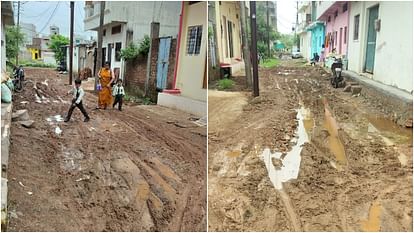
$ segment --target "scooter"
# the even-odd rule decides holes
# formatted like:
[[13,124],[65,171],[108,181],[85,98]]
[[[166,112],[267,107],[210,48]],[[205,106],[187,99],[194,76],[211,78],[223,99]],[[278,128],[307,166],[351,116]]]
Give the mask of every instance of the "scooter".
[[342,66],[343,66],[341,58],[335,58],[335,59],[332,65],[331,66],[332,76],[331,81],[331,85],[335,88],[341,87],[345,85],[344,79],[342,76]]

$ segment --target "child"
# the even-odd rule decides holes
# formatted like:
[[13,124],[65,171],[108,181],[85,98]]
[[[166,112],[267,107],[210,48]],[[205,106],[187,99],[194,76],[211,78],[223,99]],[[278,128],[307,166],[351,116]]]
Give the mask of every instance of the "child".
[[119,111],[122,111],[122,105],[123,97],[125,94],[124,87],[122,85],[122,80],[120,79],[119,78],[117,82],[114,86],[112,92],[112,94],[115,98],[113,105],[113,109],[118,102],[118,107]]
[[73,97],[71,106],[65,119],[64,122],[68,122],[70,119],[74,109],[77,107],[78,107],[85,117],[84,122],[88,122],[90,119],[86,111],[83,106],[82,101],[82,99],[84,95],[85,94],[83,89],[79,86],[81,86],[81,81],[80,79],[76,79],[75,82],[75,86],[72,90],[68,92],[68,95],[71,91],[73,93]]

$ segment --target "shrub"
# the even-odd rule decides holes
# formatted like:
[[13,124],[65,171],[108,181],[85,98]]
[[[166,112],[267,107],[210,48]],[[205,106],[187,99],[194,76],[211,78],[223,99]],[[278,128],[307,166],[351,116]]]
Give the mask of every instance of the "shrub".
[[234,83],[234,81],[230,79],[226,78],[224,79],[222,79],[218,81],[218,87],[220,90],[231,89],[229,88],[233,87]]
[[120,54],[121,58],[127,61],[130,61],[135,59],[139,56],[144,56],[148,54],[150,47],[150,40],[149,36],[145,35],[143,39],[140,41],[138,45],[137,45],[133,42],[130,43],[126,48],[121,50]]

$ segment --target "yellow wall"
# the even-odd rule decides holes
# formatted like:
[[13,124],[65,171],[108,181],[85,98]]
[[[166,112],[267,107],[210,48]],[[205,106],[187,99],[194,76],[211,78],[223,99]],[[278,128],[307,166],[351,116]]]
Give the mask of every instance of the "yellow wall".
[[[184,2],[184,11],[179,54],[178,68],[177,73],[176,88],[180,89],[182,96],[197,100],[207,102],[207,90],[203,88],[203,80],[206,67],[207,45],[208,28],[207,21],[207,2],[200,2],[192,5],[188,5],[188,2]],[[201,43],[200,54],[196,55],[187,55],[187,42],[188,26],[197,26],[202,24],[202,39]]]
[[37,59],[40,59],[40,51],[37,49],[27,49],[31,52],[32,58],[32,60],[36,60],[35,54],[37,54]]
[[[236,58],[242,58],[241,37],[240,12],[239,2],[230,2],[222,1],[220,6],[219,1],[215,1],[216,19],[217,36],[217,40],[219,55],[219,59],[220,63],[234,63]],[[229,43],[228,38],[228,32],[227,21],[231,21],[233,24],[233,57],[230,57]],[[226,23],[224,21],[223,15],[226,19]]]

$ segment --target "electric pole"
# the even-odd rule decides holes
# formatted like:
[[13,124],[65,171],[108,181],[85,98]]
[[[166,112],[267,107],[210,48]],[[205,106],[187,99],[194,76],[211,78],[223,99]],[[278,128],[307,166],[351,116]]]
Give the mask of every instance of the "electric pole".
[[[102,65],[103,52],[102,48],[103,38],[103,33],[104,15],[105,5],[105,1],[101,1],[100,4],[100,21],[98,33],[98,42],[97,61],[97,65],[98,69],[101,69]],[[96,77],[95,84],[95,91],[97,82],[98,79]]]
[[244,1],[239,1],[240,9],[240,14],[241,20],[240,18],[241,24],[242,40],[244,59],[245,65],[246,83],[247,87],[251,87],[252,85],[251,63],[251,57],[248,44],[247,35],[246,15],[246,11],[245,6],[246,2]]
[[71,1],[70,4],[70,34],[69,53],[69,85],[72,85],[73,65],[73,40],[74,22],[74,1]]
[[267,37],[268,53],[268,58],[270,58],[270,33],[269,18],[269,1],[266,1],[267,15]]
[[296,16],[296,23],[295,32],[295,36],[297,44],[297,48],[299,52],[300,50],[300,44],[299,39],[297,34],[297,30],[299,25],[297,24],[299,24],[298,19],[298,1],[296,1],[296,7],[297,11]]
[[251,31],[252,43],[251,48],[252,52],[253,80],[253,96],[255,97],[259,96],[259,89],[258,70],[258,66],[257,45],[257,36],[256,15],[256,2],[254,1],[250,1],[250,6],[251,26]]
[[16,61],[16,66],[18,65],[19,59],[19,54],[20,50],[19,47],[20,27],[20,8],[21,2],[19,1],[17,2],[18,6],[17,21],[17,38],[16,42],[17,46]]

